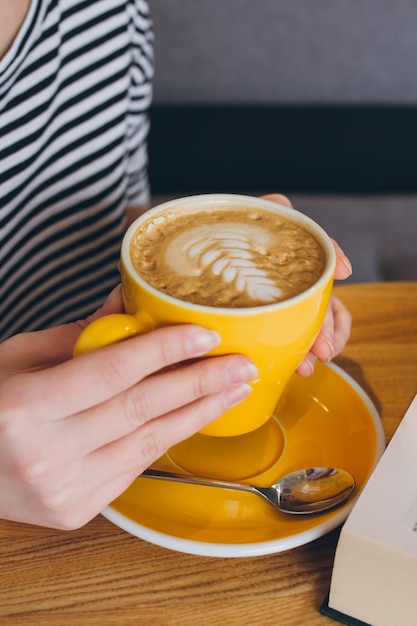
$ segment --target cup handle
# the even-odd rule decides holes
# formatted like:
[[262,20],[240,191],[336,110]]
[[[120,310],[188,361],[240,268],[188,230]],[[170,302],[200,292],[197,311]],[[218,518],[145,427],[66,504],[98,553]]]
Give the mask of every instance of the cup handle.
[[94,321],[84,328],[77,340],[75,345],[73,355],[77,356],[84,353],[128,338],[132,336],[148,332],[154,327],[154,324],[143,315],[115,314],[111,314],[100,318]]

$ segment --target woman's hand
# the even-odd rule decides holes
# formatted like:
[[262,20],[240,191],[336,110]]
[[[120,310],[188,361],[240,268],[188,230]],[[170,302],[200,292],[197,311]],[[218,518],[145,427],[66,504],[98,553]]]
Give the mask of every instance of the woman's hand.
[[[303,376],[310,376],[314,371],[315,360],[318,359],[323,362],[328,362],[341,352],[344,348],[350,336],[351,326],[351,316],[349,312],[340,300],[332,295],[323,325],[309,353],[301,363],[297,369],[298,373]],[[336,242],[332,240],[336,253],[336,258],[335,279],[342,280],[348,278],[352,272],[352,268],[349,260]],[[279,194],[270,194],[261,197],[285,205],[292,208],[292,204],[286,196]]]
[[[220,342],[218,334],[190,324],[164,328],[73,358],[72,351],[83,324],[69,324],[49,330],[15,336],[0,346],[0,518],[62,529],[74,529],[86,523],[129,486],[135,477],[173,445],[190,436],[246,397],[251,388],[246,383],[256,375],[256,369],[246,357],[235,355],[190,361],[205,354]],[[120,295],[117,289],[95,317],[123,310]]]

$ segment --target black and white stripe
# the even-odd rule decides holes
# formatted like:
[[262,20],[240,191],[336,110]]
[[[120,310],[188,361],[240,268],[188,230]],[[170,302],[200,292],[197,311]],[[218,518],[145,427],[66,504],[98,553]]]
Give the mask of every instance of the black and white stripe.
[[32,0],[28,15],[12,47],[0,62],[0,224],[1,234],[0,267],[1,339],[25,330],[34,330],[83,317],[95,309],[118,280],[117,263],[126,207],[148,203],[149,198],[146,143],[153,68],[152,30],[147,3],[142,0]]

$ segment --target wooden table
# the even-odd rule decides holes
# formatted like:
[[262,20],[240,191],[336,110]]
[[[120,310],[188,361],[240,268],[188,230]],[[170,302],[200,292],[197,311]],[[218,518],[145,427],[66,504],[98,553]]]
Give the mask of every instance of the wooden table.
[[[319,614],[319,607],[328,590],[335,547],[338,536],[337,530],[309,544],[287,552],[253,558],[223,559],[193,556],[174,552],[147,543],[129,535],[99,516],[83,528],[72,532],[61,532],[0,520],[0,624],[25,626],[78,625],[196,625],[200,626],[239,625],[329,626],[335,622]],[[387,283],[338,286],[336,292],[353,313],[353,326],[351,340],[343,355],[336,360],[366,390],[379,410],[389,441],[417,390],[417,283]]]

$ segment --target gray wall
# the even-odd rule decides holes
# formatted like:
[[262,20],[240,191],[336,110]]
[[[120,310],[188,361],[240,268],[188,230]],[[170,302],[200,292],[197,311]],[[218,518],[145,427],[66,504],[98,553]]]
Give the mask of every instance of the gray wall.
[[155,103],[264,103],[269,104],[300,103],[360,104],[364,103],[417,104],[417,0],[149,0],[154,21],[156,61]]
[[[155,103],[162,106],[177,105],[262,105],[277,107],[277,116],[282,115],[282,106],[319,106],[400,107],[399,116],[404,121],[403,106],[410,115],[407,121],[388,130],[384,123],[379,123],[367,133],[367,127],[353,133],[345,163],[347,174],[354,176],[359,154],[367,157],[359,167],[365,179],[369,179],[370,165],[375,164],[381,183],[396,167],[399,172],[409,170],[411,181],[417,168],[413,162],[417,140],[417,0],[149,0],[154,21],[156,62]],[[326,188],[321,195],[292,195],[295,206],[319,221],[342,245],[353,261],[354,271],[351,281],[394,280],[417,280],[417,196],[412,182],[412,193],[392,195],[330,195]],[[189,154],[178,153],[178,143],[174,163],[166,147],[170,128],[155,132],[152,163],[159,174],[162,157],[167,153],[166,171],[170,174],[175,167],[187,168]],[[297,126],[289,130],[284,141],[287,146],[294,143],[297,153],[309,150]],[[343,132],[333,129],[334,139],[343,156],[351,119]],[[177,132],[190,141],[196,141],[186,112],[186,120]],[[329,167],[320,168],[328,175],[337,160],[335,151],[329,151]],[[278,183],[273,188],[253,189],[253,193],[285,190]],[[218,130],[222,142],[227,144],[228,127]],[[323,143],[322,139],[314,143],[314,150],[319,150]],[[372,142],[373,133],[377,134],[379,142]],[[214,166],[222,168],[215,157]],[[277,132],[277,142],[283,133]],[[297,138],[303,145],[298,149]]]

